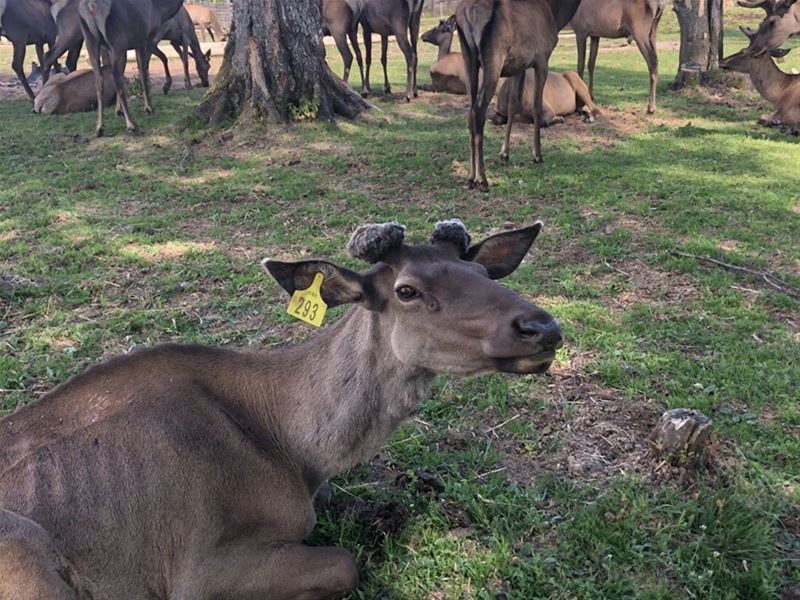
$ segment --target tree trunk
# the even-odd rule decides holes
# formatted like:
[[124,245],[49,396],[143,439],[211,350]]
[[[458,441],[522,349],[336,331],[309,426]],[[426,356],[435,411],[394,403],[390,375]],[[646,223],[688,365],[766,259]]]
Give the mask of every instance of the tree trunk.
[[673,8],[677,15],[680,28],[680,48],[678,74],[669,87],[674,90],[679,89],[693,82],[701,82],[708,71],[715,71],[718,67],[722,52],[723,33],[722,22],[722,0],[674,0]]
[[331,119],[338,114],[351,119],[370,105],[331,72],[326,63],[323,43],[321,5],[320,0],[234,0],[232,22],[221,68],[212,88],[195,111],[195,116],[204,122],[213,124],[225,120],[247,118],[285,122],[290,120]]

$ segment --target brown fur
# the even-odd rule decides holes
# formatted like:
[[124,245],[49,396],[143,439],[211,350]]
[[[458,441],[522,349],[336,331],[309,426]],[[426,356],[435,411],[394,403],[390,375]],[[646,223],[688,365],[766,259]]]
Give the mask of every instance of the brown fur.
[[219,598],[319,599],[340,597],[358,585],[357,567],[349,552],[339,549],[303,545],[315,522],[312,500],[322,481],[370,457],[426,393],[436,373],[544,372],[562,341],[557,322],[550,315],[494,281],[512,272],[524,257],[542,224],[498,234],[460,254],[458,246],[450,242],[396,248],[368,271],[359,274],[316,259],[293,263],[266,261],[266,268],[288,293],[307,288],[317,273],[325,275],[321,295],[330,306],[350,301],[355,305],[340,319],[299,345],[250,352],[171,343],[113,358],[73,378],[39,400],[0,421],[0,597],[4,600],[185,598],[195,600]]
[[185,4],[184,7],[188,13],[194,25],[200,32],[201,37],[204,42],[206,41],[206,33],[210,36],[212,41],[217,41],[218,37],[220,41],[224,41],[227,37],[216,16],[212,10],[205,6],[189,4]]
[[755,37],[750,39],[751,52],[757,55],[778,48],[791,36],[800,34],[800,4],[795,0],[758,0],[751,2],[740,0],[739,5],[748,8],[763,8],[766,13],[766,17],[759,26]]
[[157,43],[162,40],[168,40],[182,61],[185,79],[184,87],[191,90],[192,86],[188,64],[188,59],[190,55],[194,58],[196,71],[203,87],[209,87],[208,75],[210,68],[210,62],[211,50],[203,53],[198,40],[193,23],[185,7],[181,7],[174,17],[165,22],[155,36],[155,43],[152,47],[152,53],[161,60],[165,71],[166,80],[163,86],[163,93],[167,94],[172,84],[172,80],[166,55],[159,49]]
[[66,51],[67,52],[66,67],[71,72],[76,70],[80,52],[83,42],[83,36],[80,26],[80,19],[78,10],[79,0],[50,0],[51,11],[56,25],[56,35],[55,44],[50,47],[42,62],[43,80],[46,84],[50,69]]
[[456,29],[455,16],[451,16],[447,21],[440,21],[439,25],[422,34],[423,41],[438,46],[439,50],[437,61],[429,68],[432,82],[431,89],[435,92],[443,92],[455,94],[466,94],[468,82],[462,53],[451,52],[452,39]]
[[658,61],[656,47],[657,28],[663,11],[662,0],[582,0],[580,6],[569,24],[575,32],[578,51],[578,74],[583,78],[585,61],[586,39],[591,38],[589,62],[589,90],[593,95],[593,79],[600,38],[632,38],[636,43],[647,64],[650,77],[650,91],[647,112],[654,113],[656,106],[656,88],[658,76]]
[[[51,78],[42,88],[37,95],[34,102],[34,112],[46,114],[61,114],[90,111],[97,107],[97,99],[95,89],[94,72],[90,69],[81,69],[65,75],[57,75]],[[110,106],[114,101],[116,96],[113,85],[113,75],[109,66],[102,66],[102,72],[104,79],[104,106]]]
[[[50,12],[50,4],[44,0],[6,0],[3,11],[0,17],[0,32],[12,42],[13,48],[12,67],[30,100],[34,101],[34,95],[24,72],[24,64],[27,45],[35,45],[40,66],[44,63],[44,44],[54,45],[56,36],[56,28]],[[43,77],[47,77],[47,72],[43,70]]]
[[362,81],[364,77],[363,62],[357,39],[357,27],[363,8],[364,0],[323,0],[322,4],[323,22],[323,34],[332,36],[343,60],[344,66],[343,81],[348,82],[353,57],[347,42],[348,37],[353,46]]

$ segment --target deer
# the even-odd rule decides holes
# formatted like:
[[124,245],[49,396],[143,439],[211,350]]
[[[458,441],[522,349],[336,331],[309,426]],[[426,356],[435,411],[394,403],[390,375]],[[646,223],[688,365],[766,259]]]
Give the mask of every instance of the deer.
[[364,77],[363,61],[357,38],[357,28],[365,0],[323,0],[322,4],[323,22],[323,34],[333,36],[336,46],[342,57],[344,65],[343,81],[348,82],[353,59],[353,55],[350,51],[347,41],[348,37],[354,50],[362,81]]
[[[5,0],[0,11],[0,33],[10,40],[13,46],[12,68],[32,103],[35,96],[29,84],[24,71],[25,56],[28,45],[34,44],[40,66],[44,64],[44,45],[52,46],[55,42],[56,34],[56,28],[50,12],[50,5],[44,0]],[[46,69],[43,73],[43,80],[47,75]]]
[[217,37],[223,42],[227,37],[215,14],[212,10],[205,6],[190,4],[184,6],[188,13],[195,27],[199,30],[203,41],[206,42],[206,33],[210,36],[212,41],[217,41]]
[[[787,55],[789,49],[777,49],[754,54],[749,46],[736,53],[721,60],[720,68],[749,74],[752,83],[761,96],[773,104],[775,110],[772,114],[762,116],[758,122],[764,126],[783,127],[791,134],[800,134],[800,75],[788,74],[780,70],[774,62],[772,56],[777,58]],[[755,39],[756,32],[741,28],[750,39]]]
[[544,84],[547,80],[549,58],[558,41],[558,33],[572,18],[581,0],[462,0],[456,11],[457,28],[469,83],[468,89],[470,105],[469,115],[470,149],[469,189],[488,191],[483,152],[483,139],[487,108],[493,96],[500,76],[509,77],[512,85],[508,94],[509,105],[504,112],[508,116],[500,158],[505,165],[508,161],[510,134],[517,105],[523,90],[523,82],[527,68],[533,67],[536,73],[534,95],[534,163],[542,163],[540,136]]
[[[47,83],[42,86],[34,101],[34,112],[45,114],[62,114],[88,111],[96,108],[97,99],[95,89],[94,72],[90,69],[80,69],[67,74],[61,74],[51,77]],[[116,96],[113,84],[113,76],[110,66],[104,65],[102,69],[102,75],[104,79],[104,106],[110,106],[114,101]]]
[[79,11],[81,27],[95,80],[97,101],[97,122],[94,135],[101,137],[104,132],[103,109],[103,78],[100,74],[100,58],[101,48],[108,53],[118,104],[118,111],[123,114],[128,132],[135,132],[138,128],[129,113],[124,83],[124,72],[127,60],[127,49],[135,49],[139,74],[142,84],[142,93],[145,111],[149,114],[153,113],[149,95],[149,61],[154,37],[163,23],[173,17],[182,5],[183,0],[79,0]]
[[650,79],[650,88],[647,109],[648,115],[656,111],[656,90],[658,75],[658,58],[656,48],[656,40],[657,30],[663,11],[664,0],[583,0],[571,21],[570,25],[575,33],[578,52],[577,69],[579,75],[583,79],[585,65],[586,43],[588,37],[591,41],[588,67],[589,75],[589,91],[593,94],[594,72],[600,38],[633,38],[647,65]]
[[83,42],[83,37],[80,26],[80,19],[78,11],[79,0],[56,0],[50,3],[50,11],[56,27],[55,44],[50,46],[42,61],[43,81],[47,82],[49,72],[51,67],[56,64],[60,57],[67,53],[67,58],[65,62],[68,71],[72,72],[76,70],[79,57]]
[[452,39],[456,29],[455,14],[446,20],[440,20],[438,25],[422,34],[422,40],[439,47],[437,60],[430,68],[431,82],[431,90],[435,92],[443,92],[463,95],[467,93],[467,77],[462,54],[457,52],[451,52]]
[[371,64],[372,32],[379,34],[381,39],[381,61],[384,77],[384,93],[391,94],[391,87],[388,79],[387,66],[388,36],[394,35],[400,49],[404,56],[407,68],[406,103],[418,95],[416,77],[418,60],[417,55],[417,44],[424,0],[364,0],[364,7],[360,20],[366,53],[366,68],[362,86],[362,96],[367,97],[371,91],[369,80]]
[[778,48],[791,36],[800,34],[800,5],[794,0],[739,0],[738,5],[747,8],[762,8],[766,14],[756,33],[755,37],[750,37],[750,52],[756,56]]
[[[299,304],[291,300],[289,310],[318,311],[320,306],[351,305],[345,315],[301,344],[249,351],[193,345],[165,344],[113,358],[79,374],[33,403],[0,420],[0,596],[17,600],[82,598],[269,598],[273,600],[338,598],[358,587],[358,570],[351,553],[342,548],[304,545],[315,523],[313,498],[325,480],[371,457],[427,394],[437,373],[460,375],[500,372],[519,374],[545,373],[563,342],[557,319],[496,281],[515,271],[541,230],[543,223],[497,233],[474,245],[462,222],[452,219],[438,223],[427,243],[405,243],[405,228],[397,223],[360,225],[347,244],[351,255],[372,265],[359,273],[318,258],[298,261],[263,260],[263,267],[289,295],[302,290]],[[311,303],[307,292],[313,285],[319,290]]]
[[164,94],[168,93],[172,83],[167,57],[158,47],[158,41],[168,40],[182,61],[185,79],[184,87],[192,90],[192,86],[188,63],[189,55],[193,57],[197,73],[203,87],[209,87],[208,75],[210,68],[211,49],[203,53],[201,48],[191,18],[183,5],[174,16],[163,24],[154,37],[151,49],[153,54],[161,60],[164,67],[166,78],[162,88]]
[[[579,112],[584,115],[584,122],[593,123],[601,112],[593,102],[587,86],[576,72],[557,72],[549,71],[543,92],[541,126],[547,127],[566,122],[564,116]],[[520,117],[526,122],[533,122],[535,83],[535,70],[528,69],[525,76],[524,87],[515,118]],[[497,96],[497,110],[492,120],[495,125],[504,125],[509,117],[503,111],[509,104],[508,94],[509,90],[508,79],[502,83]]]

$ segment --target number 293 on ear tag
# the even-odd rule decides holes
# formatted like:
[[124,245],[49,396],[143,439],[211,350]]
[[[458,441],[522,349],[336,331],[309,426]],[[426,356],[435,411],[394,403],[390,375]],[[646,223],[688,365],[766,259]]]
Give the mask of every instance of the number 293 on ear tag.
[[322,299],[320,290],[323,280],[323,275],[320,273],[316,273],[310,286],[304,290],[295,290],[291,298],[287,311],[292,316],[305,322],[317,327],[321,326],[328,305]]

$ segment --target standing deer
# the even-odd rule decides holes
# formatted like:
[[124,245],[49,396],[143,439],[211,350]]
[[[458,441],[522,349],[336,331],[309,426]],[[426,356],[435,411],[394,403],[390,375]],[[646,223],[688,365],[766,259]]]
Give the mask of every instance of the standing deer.
[[44,81],[46,84],[49,70],[64,53],[68,53],[65,64],[70,72],[75,71],[83,41],[83,36],[80,26],[80,18],[78,10],[79,0],[53,0],[50,5],[50,11],[56,27],[56,35],[55,42],[45,55],[42,64],[44,76]]
[[743,7],[750,8],[761,8],[766,12],[766,16],[760,25],[755,36],[750,38],[750,53],[756,55],[760,55],[770,50],[777,49],[791,36],[800,34],[800,5],[794,0],[754,0],[749,2],[745,0],[739,0],[738,4]]
[[100,57],[101,47],[108,50],[118,105],[124,117],[128,131],[136,131],[136,124],[130,117],[124,83],[124,74],[128,49],[135,49],[145,110],[150,115],[153,111],[149,96],[149,74],[148,70],[152,41],[162,24],[173,17],[181,6],[183,0],[80,0],[79,7],[81,26],[95,79],[98,110],[95,134],[98,138],[104,133],[103,112],[103,79],[100,75]]
[[312,500],[323,481],[371,457],[427,393],[436,373],[541,373],[547,370],[563,340],[555,318],[494,281],[515,271],[539,232],[542,224],[494,235],[474,246],[459,220],[439,223],[427,245],[405,245],[402,226],[395,223],[359,227],[348,245],[351,254],[374,265],[360,274],[319,259],[296,262],[263,261],[266,269],[289,294],[308,288],[321,276],[321,298],[329,305],[352,304],[346,315],[300,345],[246,352],[195,345],[166,344],[115,358],[92,368],[0,421],[0,597],[27,600],[162,598],[267,598],[273,600],[338,598],[357,587],[358,573],[354,558],[345,549],[304,545],[315,523]]
[[581,0],[462,0],[457,9],[456,15],[459,37],[469,82],[470,111],[468,120],[470,136],[470,164],[469,189],[488,190],[483,153],[483,139],[487,108],[495,92],[500,76],[510,77],[511,86],[505,113],[508,117],[500,158],[503,163],[508,163],[510,133],[516,108],[523,90],[523,83],[526,69],[532,66],[536,72],[534,96],[534,162],[541,163],[540,124],[542,114],[544,85],[547,80],[549,58],[558,41],[558,33],[572,18]]
[[362,86],[362,96],[370,94],[369,78],[371,65],[372,32],[379,34],[381,39],[381,63],[383,68],[385,93],[391,93],[387,70],[388,36],[394,35],[400,49],[404,56],[407,69],[406,102],[417,95],[416,73],[417,69],[417,47],[421,16],[424,0],[365,0],[361,20],[363,36],[366,52],[366,71]]
[[165,82],[162,89],[164,94],[168,93],[172,83],[167,57],[158,47],[158,42],[162,40],[168,40],[182,61],[184,72],[186,89],[192,89],[188,63],[189,56],[193,56],[197,73],[203,87],[209,87],[208,75],[210,68],[211,49],[203,53],[196,35],[194,26],[186,9],[182,6],[174,17],[165,22],[154,36],[152,48],[152,53],[161,60],[165,71]]
[[589,63],[589,90],[593,95],[593,79],[600,38],[633,38],[647,65],[650,78],[650,88],[647,113],[652,114],[656,108],[656,88],[658,76],[658,60],[656,48],[656,38],[658,25],[663,12],[664,0],[583,0],[570,23],[575,33],[578,52],[577,71],[583,79],[587,36],[591,41]]
[[[44,44],[51,46],[55,43],[56,33],[56,27],[50,12],[50,5],[44,0],[6,0],[0,7],[0,33],[10,40],[13,46],[12,68],[32,103],[34,94],[27,80],[24,70],[25,57],[27,45],[34,44],[40,66],[44,64]],[[43,78],[46,78],[47,71],[43,71]]]
[[466,94],[468,81],[462,54],[457,52],[451,52],[451,45],[456,26],[455,14],[445,21],[441,20],[439,25],[422,34],[422,40],[439,47],[437,61],[429,68],[432,82],[431,89],[435,92],[445,92],[455,94]]
[[353,58],[347,43],[347,38],[352,43],[360,73],[362,82],[364,78],[363,60],[357,39],[357,28],[365,0],[323,0],[322,4],[323,22],[323,35],[331,35],[342,57],[344,65],[343,81],[348,81]]
[[[720,61],[720,68],[749,74],[751,81],[758,92],[767,100],[773,104],[775,111],[770,115],[760,117],[759,123],[767,126],[784,127],[789,133],[800,134],[800,75],[787,74],[780,70],[774,62],[772,56],[781,57],[788,53],[788,49],[778,49],[753,55],[752,49],[748,47]],[[752,40],[756,33],[742,29]]]
[[189,4],[184,5],[195,27],[199,30],[203,41],[205,42],[207,33],[210,36],[212,41],[217,41],[216,37],[223,42],[226,38],[226,35],[216,16],[212,10],[205,6]]

